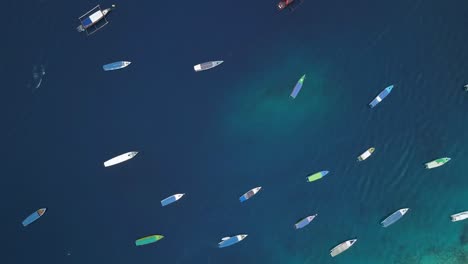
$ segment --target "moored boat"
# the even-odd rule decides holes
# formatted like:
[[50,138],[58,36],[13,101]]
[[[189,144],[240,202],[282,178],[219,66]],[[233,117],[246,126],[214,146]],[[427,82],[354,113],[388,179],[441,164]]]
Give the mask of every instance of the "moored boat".
[[198,72],[200,71],[204,71],[218,66],[224,62],[225,61],[219,60],[221,61],[211,61],[198,64],[194,66],[194,71]]
[[357,157],[358,161],[362,161],[366,159],[372,155],[372,154],[375,150],[375,148],[373,147],[371,147],[359,156]]
[[295,229],[299,229],[303,228],[312,222],[314,219],[318,214],[316,214],[314,215],[308,216],[297,221],[295,225],[294,224]]
[[460,221],[463,220],[468,219],[468,211],[463,211],[465,212],[456,213],[458,214],[451,215],[451,221],[454,222]]
[[303,85],[306,75],[304,74],[298,81],[295,86],[293,90],[290,95],[294,100],[296,97],[300,91]]
[[164,238],[164,236],[160,235],[150,235],[136,240],[135,243],[136,246],[140,246],[150,244],[158,241]]
[[381,222],[381,224],[383,227],[387,227],[393,224],[398,221],[401,217],[405,215],[409,209],[410,208],[404,208],[396,211],[389,216]]
[[244,194],[239,198],[240,202],[243,202],[249,199],[255,195],[260,191],[262,187],[260,186],[261,187],[257,187],[250,190]]
[[119,155],[104,162],[104,167],[109,167],[126,161],[131,159],[137,155],[139,153],[136,151],[132,151],[130,152],[129,152]]
[[234,244],[238,243],[243,240],[249,235],[246,234],[240,234],[242,235],[238,235],[230,237],[226,237],[222,238],[221,242],[218,243],[218,247],[221,248],[222,248],[234,245]]
[[357,239],[353,239],[346,241],[336,246],[330,251],[330,255],[333,257],[334,257],[342,253],[347,250],[352,246],[353,246]]
[[129,61],[117,61],[119,62],[108,63],[110,64],[103,65],[103,70],[106,71],[111,71],[121,69],[126,67],[132,63]]
[[390,85],[383,90],[373,99],[371,103],[369,103],[369,105],[372,109],[374,107],[381,102],[384,98],[388,96],[392,90],[394,86],[395,85]]
[[451,160],[451,158],[445,157],[443,158],[441,158],[428,162],[429,163],[425,163],[425,168],[428,169],[432,169],[438,167],[439,167],[445,164]]
[[48,208],[40,208],[30,215],[23,220],[22,225],[25,227],[39,219],[39,218],[43,216],[47,209]]
[[322,171],[315,173],[308,176],[307,178],[307,182],[312,182],[320,179],[325,176],[330,172],[328,171]]
[[183,193],[181,194],[175,194],[166,198],[162,200],[161,199],[161,204],[163,207],[170,204],[175,202],[182,198],[185,194]]

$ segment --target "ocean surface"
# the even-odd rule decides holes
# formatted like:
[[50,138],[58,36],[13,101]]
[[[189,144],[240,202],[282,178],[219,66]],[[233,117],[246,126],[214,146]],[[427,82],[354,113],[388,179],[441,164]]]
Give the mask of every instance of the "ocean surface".
[[[306,0],[294,13],[277,12],[275,0],[244,1],[57,1],[44,0],[4,2],[1,75],[2,164],[0,174],[2,263],[99,263],[310,264],[314,263],[381,264],[468,264],[468,221],[451,223],[449,215],[468,209],[468,93],[461,88],[468,82],[468,32],[468,2],[460,0],[436,1]],[[99,3],[105,9],[115,2],[118,8],[109,15],[109,25],[90,37],[75,31],[79,16]],[[132,150],[141,151],[132,161],[104,169],[103,161]],[[401,220],[386,229],[379,222],[399,208],[411,208]],[[229,248],[216,248],[222,237],[248,233],[247,239]],[[332,259],[328,250],[351,238],[359,239],[351,249]],[[154,233],[166,236],[161,242],[136,248],[134,240]],[[40,207],[49,208],[44,217],[24,228],[20,221]],[[192,65],[211,60],[225,60],[221,66],[208,71],[194,73]],[[367,104],[384,88],[394,83],[393,92],[372,110]],[[133,61],[129,68],[105,73],[101,65],[120,60]],[[452,157],[451,161],[438,169],[425,170],[424,163],[440,157]],[[318,213],[316,219],[304,229],[294,230],[294,224],[299,218]],[[162,208],[159,201],[174,193],[187,193],[179,202]],[[303,73],[307,75],[302,90],[294,101],[288,96]],[[237,198],[255,186],[263,186],[259,194],[242,204]],[[327,169],[331,172],[318,182],[306,183],[307,174]],[[377,149],[369,159],[358,163],[357,156],[372,146]]]

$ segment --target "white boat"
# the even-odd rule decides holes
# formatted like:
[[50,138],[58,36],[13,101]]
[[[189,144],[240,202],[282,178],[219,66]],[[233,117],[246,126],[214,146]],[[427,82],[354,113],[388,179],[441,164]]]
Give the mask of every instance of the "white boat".
[[164,206],[168,205],[177,201],[182,198],[185,194],[186,193],[181,193],[183,194],[175,194],[166,198],[162,200],[161,201],[161,205]]
[[436,168],[442,166],[451,160],[451,158],[445,157],[444,158],[440,158],[424,164],[426,169],[431,169]]
[[458,214],[451,215],[452,221],[453,222],[455,222],[463,220],[468,219],[468,211],[463,211],[465,212],[456,213]]
[[215,67],[220,65],[224,61],[208,61],[210,62],[206,62],[198,64],[194,66],[194,70],[197,72],[207,70]]
[[371,148],[370,148],[367,150],[362,154],[358,157],[358,161],[362,161],[366,159],[371,156],[374,151],[375,151],[375,148],[373,147]]
[[120,155],[113,158],[104,162],[104,167],[107,167],[115,165],[126,161],[131,159],[137,155],[139,153],[136,151],[132,151]]
[[336,246],[330,251],[330,255],[333,257],[334,257],[340,254],[350,248],[357,240],[358,239],[353,239],[344,242]]

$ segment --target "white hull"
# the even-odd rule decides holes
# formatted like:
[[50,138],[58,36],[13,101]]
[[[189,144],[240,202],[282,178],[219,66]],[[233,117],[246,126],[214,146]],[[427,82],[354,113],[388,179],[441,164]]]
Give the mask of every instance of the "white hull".
[[438,163],[434,161],[430,162],[425,164],[426,168],[426,169],[430,169],[442,166],[443,165],[445,164],[443,163]]
[[358,239],[353,239],[344,242],[338,245],[331,250],[330,253],[331,256],[334,257],[342,253],[350,248],[357,240]]
[[452,220],[452,222],[455,222],[463,220],[468,219],[468,211],[466,211],[464,212],[458,213],[451,216]]
[[109,160],[104,162],[104,167],[109,167],[126,161],[131,159],[137,155],[139,153],[135,151],[131,151],[133,152],[128,152],[115,157]]

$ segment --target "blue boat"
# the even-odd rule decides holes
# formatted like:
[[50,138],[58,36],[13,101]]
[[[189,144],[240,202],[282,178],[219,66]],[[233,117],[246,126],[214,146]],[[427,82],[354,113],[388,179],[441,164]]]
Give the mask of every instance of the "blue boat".
[[126,67],[132,63],[128,61],[117,61],[119,62],[115,62],[104,65],[103,66],[104,71],[109,71],[121,69]]
[[46,211],[48,209],[44,208],[40,208],[42,209],[39,209],[30,215],[25,219],[24,219],[22,223],[24,227],[25,227],[39,219]]
[[218,243],[218,247],[221,248],[228,247],[233,245],[241,241],[247,237],[249,235],[245,234],[240,234],[242,235],[238,235],[230,237],[226,237],[222,238],[222,241]]
[[406,214],[406,212],[410,209],[408,208],[404,208],[398,210],[389,216],[384,220],[381,223],[381,224],[383,227],[387,227],[398,221],[402,216]]
[[161,201],[161,204],[163,207],[173,203],[177,201],[182,198],[185,194],[183,193],[181,194],[175,194],[166,198]]
[[392,90],[394,86],[395,85],[390,85],[381,92],[380,92],[378,96],[374,98],[372,102],[368,105],[372,108],[374,107],[384,99]]
[[296,84],[291,94],[290,95],[294,100],[300,91],[303,85],[303,83],[305,79],[306,75],[304,74],[299,80]]
[[296,228],[294,229],[299,229],[303,228],[312,222],[317,215],[316,213],[315,215],[309,216],[299,220],[296,223],[294,227]]

